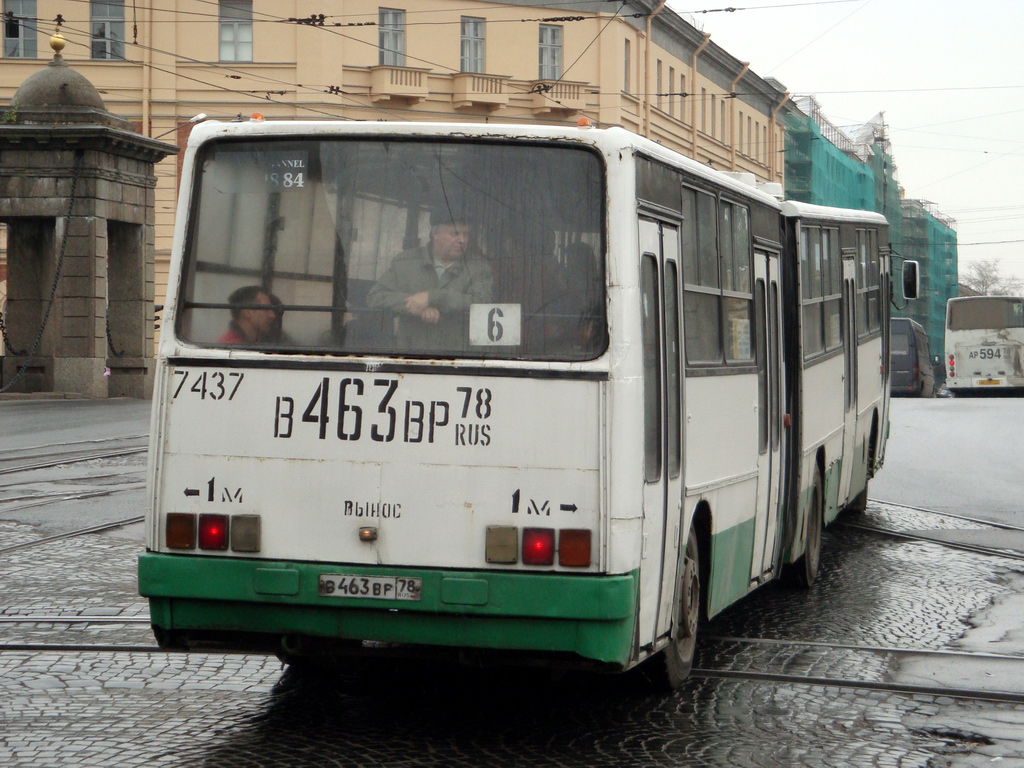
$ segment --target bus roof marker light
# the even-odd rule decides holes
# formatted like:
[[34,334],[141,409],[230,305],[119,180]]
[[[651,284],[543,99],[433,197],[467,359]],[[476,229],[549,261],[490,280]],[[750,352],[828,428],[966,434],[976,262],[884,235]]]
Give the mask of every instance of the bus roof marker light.
[[204,550],[219,551],[227,550],[229,541],[228,533],[229,525],[228,515],[218,514],[199,514],[198,538],[199,548]]
[[582,128],[588,128],[592,127],[589,117],[582,116],[578,118],[577,127]]
[[522,560],[525,565],[553,565],[555,549],[555,530],[546,528],[523,528]]
[[261,113],[255,112],[250,115],[250,121],[258,122],[262,122],[266,119],[264,117]]

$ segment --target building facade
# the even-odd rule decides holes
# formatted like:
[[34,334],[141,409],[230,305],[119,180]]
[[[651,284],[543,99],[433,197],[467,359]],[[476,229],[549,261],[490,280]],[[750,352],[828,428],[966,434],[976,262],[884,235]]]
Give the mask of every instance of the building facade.
[[[591,2],[550,4],[480,0],[421,0],[383,5],[365,0],[346,1],[337,15],[324,16],[325,5],[304,0],[157,0],[141,5],[114,0],[3,0],[5,14],[0,103],[5,119],[18,120],[12,94],[49,56],[46,42],[58,22],[67,41],[64,58],[99,88],[107,109],[132,121],[141,134],[183,145],[197,115],[220,120],[247,119],[255,111],[270,119],[319,119],[533,123],[564,123],[587,117],[596,126],[623,126],[720,170],[747,172],[762,182],[784,183],[784,118],[793,105],[781,84],[761,78],[662,3],[634,0],[598,12]],[[156,216],[157,304],[163,301],[181,162],[181,157],[166,160],[157,168]]]
[[905,199],[901,201],[903,214],[903,239],[901,253],[905,258],[919,261],[919,298],[897,314],[919,322],[928,336],[933,357],[942,355],[945,342],[945,318],[947,300],[958,295],[958,263],[956,222],[938,211],[934,204],[923,200]]
[[920,323],[928,334],[933,356],[943,349],[946,300],[957,295],[957,238],[955,221],[939,213],[935,205],[926,201],[903,199],[891,147],[882,114],[855,128],[838,128],[824,115],[815,99],[808,97],[796,100],[794,110],[787,115],[785,189],[787,199],[815,204],[876,211],[888,219],[890,243],[897,259],[893,274],[898,276],[900,259],[917,260],[920,266],[920,290],[918,300],[905,304],[898,295],[894,315],[908,317]]

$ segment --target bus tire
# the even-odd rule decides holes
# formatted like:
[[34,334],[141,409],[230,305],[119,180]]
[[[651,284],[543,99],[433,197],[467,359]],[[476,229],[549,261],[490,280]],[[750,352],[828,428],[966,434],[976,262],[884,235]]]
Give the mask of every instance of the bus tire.
[[701,595],[699,549],[696,532],[691,524],[686,547],[684,566],[679,583],[679,596],[676,603],[670,642],[660,655],[658,662],[661,666],[659,681],[665,689],[675,690],[681,687],[689,676],[694,660],[700,615]]
[[804,554],[796,564],[794,574],[797,585],[804,588],[812,587],[817,578],[820,564],[821,540],[824,506],[823,485],[820,469],[816,467],[813,482],[811,508],[808,514],[806,540]]

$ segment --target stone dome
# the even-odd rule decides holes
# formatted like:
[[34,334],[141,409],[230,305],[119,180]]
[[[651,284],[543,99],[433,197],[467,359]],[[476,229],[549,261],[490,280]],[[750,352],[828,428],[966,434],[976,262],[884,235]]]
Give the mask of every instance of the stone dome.
[[89,108],[105,111],[105,105],[97,90],[84,76],[70,68],[58,52],[47,66],[28,77],[17,90],[11,100],[11,105],[19,110],[49,109],[70,107]]

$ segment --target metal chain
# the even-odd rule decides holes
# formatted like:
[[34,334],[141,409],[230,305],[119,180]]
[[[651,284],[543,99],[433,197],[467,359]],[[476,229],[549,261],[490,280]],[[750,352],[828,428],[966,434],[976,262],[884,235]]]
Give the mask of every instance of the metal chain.
[[33,360],[43,335],[54,304],[57,291],[59,285],[69,232],[71,227],[71,217],[74,204],[80,166],[84,153],[80,149],[76,154],[76,159],[72,176],[72,182],[69,199],[68,210],[52,287],[48,304],[38,333],[25,361],[19,369],[12,381],[0,389],[0,395],[6,392],[19,381]]
[[108,300],[106,311],[105,326],[106,338],[109,352],[115,357],[121,357],[125,354],[125,350],[117,351],[113,342],[110,329],[109,316],[110,309]]
[[0,311],[0,336],[2,336],[4,345],[11,354],[15,356],[22,356],[26,354],[27,350],[18,351],[14,349],[7,334],[6,327],[2,311]]

